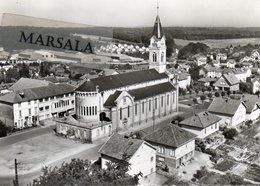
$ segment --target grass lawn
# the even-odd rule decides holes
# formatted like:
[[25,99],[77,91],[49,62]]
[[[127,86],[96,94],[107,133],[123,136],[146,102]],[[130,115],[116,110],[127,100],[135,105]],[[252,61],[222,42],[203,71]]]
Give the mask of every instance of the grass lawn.
[[0,156],[0,171],[6,174],[14,172],[14,159],[16,158],[19,163],[18,167],[20,173],[29,171],[33,168],[40,167],[51,161],[61,159],[65,155],[67,155],[77,151],[77,150],[86,148],[87,145],[75,142],[68,139],[63,138],[56,136],[53,134],[47,134],[36,137],[20,142],[5,147],[1,147]]

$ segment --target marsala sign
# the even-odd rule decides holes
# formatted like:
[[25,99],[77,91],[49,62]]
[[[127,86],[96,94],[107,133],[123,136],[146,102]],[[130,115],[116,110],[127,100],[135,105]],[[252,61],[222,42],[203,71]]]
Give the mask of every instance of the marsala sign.
[[81,52],[89,53],[93,53],[92,47],[90,42],[83,42],[80,40],[76,40],[78,39],[72,40],[71,38],[67,39],[60,37],[55,38],[55,37],[50,35],[42,36],[42,34],[38,34],[34,33],[27,34],[23,31],[20,31],[21,35],[20,36],[19,42],[28,43],[43,46],[56,48],[60,49],[76,51]]

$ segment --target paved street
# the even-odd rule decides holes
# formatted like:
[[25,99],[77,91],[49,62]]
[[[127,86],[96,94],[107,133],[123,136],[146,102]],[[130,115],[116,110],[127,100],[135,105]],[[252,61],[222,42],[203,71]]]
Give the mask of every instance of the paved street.
[[54,126],[50,126],[46,127],[42,127],[33,129],[26,131],[22,131],[21,133],[13,134],[9,136],[2,138],[0,138],[0,147],[3,146],[7,146],[21,141],[25,140],[42,135],[49,133],[52,133],[53,129]]

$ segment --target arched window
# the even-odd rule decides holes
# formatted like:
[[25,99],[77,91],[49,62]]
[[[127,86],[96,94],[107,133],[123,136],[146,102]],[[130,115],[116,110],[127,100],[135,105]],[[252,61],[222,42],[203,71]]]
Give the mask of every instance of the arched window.
[[156,60],[157,56],[155,52],[153,54],[153,62],[154,62],[158,61]]
[[162,52],[161,55],[161,62],[165,61],[164,60],[164,52]]

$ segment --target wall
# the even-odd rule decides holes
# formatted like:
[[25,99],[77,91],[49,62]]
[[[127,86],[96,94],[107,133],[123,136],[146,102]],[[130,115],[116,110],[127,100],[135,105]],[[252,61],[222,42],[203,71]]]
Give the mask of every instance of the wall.
[[197,135],[197,137],[195,138],[202,139],[203,139],[210,135],[219,130],[219,123],[217,122],[209,126],[204,129],[195,128],[193,127],[194,128],[187,126],[183,125],[182,128]]

